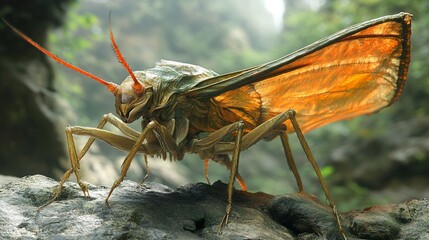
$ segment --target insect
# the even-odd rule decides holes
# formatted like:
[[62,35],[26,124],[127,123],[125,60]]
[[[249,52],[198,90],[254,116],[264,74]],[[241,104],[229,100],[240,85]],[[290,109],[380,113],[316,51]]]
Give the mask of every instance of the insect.
[[[332,122],[372,113],[390,105],[399,99],[404,87],[410,60],[411,14],[401,13],[394,15],[386,16],[349,27],[281,58],[267,63],[222,75],[195,65],[163,60],[157,63],[155,67],[144,71],[132,71],[119,50],[111,28],[110,37],[115,53],[130,75],[119,85],[106,81],[59,58],[8,24],[12,29],[28,42],[61,64],[102,84],[114,95],[117,117],[110,113],[103,116],[97,127],[72,126],[65,128],[71,167],[63,176],[54,194],[54,200],[59,196],[64,183],[73,172],[85,196],[89,195],[88,189],[79,172],[79,163],[96,138],[128,152],[122,164],[121,175],[113,184],[106,198],[107,204],[114,189],[122,182],[135,155],[141,153],[146,156],[158,155],[181,160],[187,152],[199,154],[201,158],[229,164],[230,174],[227,193],[227,207],[220,225],[222,227],[228,222],[232,209],[232,194],[238,166],[240,153],[262,139],[269,140],[280,137],[288,164],[295,177],[300,192],[304,189],[288,143],[288,133],[295,132],[306,155],[316,174],[334,214],[339,228],[345,237],[336,207],[323,177],[303,134],[313,129]],[[74,140],[75,135],[90,136],[82,150],[77,151]],[[141,119],[142,131],[136,131],[126,124]],[[122,134],[113,133],[102,128],[108,123],[116,127]]]

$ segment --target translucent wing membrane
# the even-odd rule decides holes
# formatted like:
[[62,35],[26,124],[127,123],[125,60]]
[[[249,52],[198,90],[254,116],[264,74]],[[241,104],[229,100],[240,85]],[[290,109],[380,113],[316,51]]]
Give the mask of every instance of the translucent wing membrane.
[[[231,88],[235,86],[246,85],[213,96],[214,102],[220,109],[217,115],[209,118],[213,126],[244,119],[248,126],[257,126],[280,113],[290,109],[296,110],[298,122],[304,132],[332,122],[374,112],[389,105],[400,98],[405,82],[410,58],[410,51],[411,15],[402,13],[377,19],[351,27],[278,60],[273,62],[230,74],[212,78],[202,82],[189,92],[193,96],[202,97],[217,94],[217,90]],[[288,125],[289,130],[294,129]]]

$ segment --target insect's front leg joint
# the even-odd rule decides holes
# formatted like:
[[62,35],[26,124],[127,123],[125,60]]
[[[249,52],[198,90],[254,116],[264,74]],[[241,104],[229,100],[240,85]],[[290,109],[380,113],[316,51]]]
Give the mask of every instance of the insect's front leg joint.
[[296,111],[293,109],[289,109],[289,111],[288,109],[286,113],[289,117],[290,118],[294,118],[296,114]]
[[65,130],[66,134],[71,133],[72,133],[72,127],[70,126],[66,127]]
[[238,128],[241,129],[239,128],[243,129],[244,127],[244,121],[243,120],[239,120],[238,123]]
[[155,120],[151,120],[147,125],[146,127],[149,129],[154,129],[157,125],[158,124]]
[[113,118],[115,116],[111,113],[106,113],[108,114],[104,114],[103,117],[105,119]]

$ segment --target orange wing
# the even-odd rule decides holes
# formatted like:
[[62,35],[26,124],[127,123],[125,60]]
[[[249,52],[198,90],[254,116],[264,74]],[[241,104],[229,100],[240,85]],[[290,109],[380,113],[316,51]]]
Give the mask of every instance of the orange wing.
[[[331,43],[317,47],[318,42],[309,46],[313,51],[300,50],[294,54],[302,55],[285,64],[266,70],[254,73],[252,80],[245,79],[250,83],[240,87],[220,94],[212,98],[213,103],[220,108],[215,116],[210,116],[210,121],[219,121],[217,125],[244,119],[248,126],[254,127],[282,112],[292,108],[297,111],[296,119],[305,133],[313,129],[332,122],[374,112],[391,104],[399,98],[405,83],[410,59],[410,34],[411,14],[398,14],[401,18],[388,21],[382,21],[338,39],[342,32],[333,35],[335,40]],[[237,72],[237,76],[245,74],[247,70]],[[349,33],[351,29],[345,29],[343,33]],[[257,67],[248,69],[253,72]],[[322,42],[330,41],[329,37]],[[221,81],[226,81],[220,76]],[[216,82],[211,84],[216,87]],[[293,128],[288,126],[289,131]]]

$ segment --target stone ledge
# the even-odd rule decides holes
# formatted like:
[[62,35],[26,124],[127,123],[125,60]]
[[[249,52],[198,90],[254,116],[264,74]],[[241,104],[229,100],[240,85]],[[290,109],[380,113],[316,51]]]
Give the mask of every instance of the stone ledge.
[[[264,193],[251,193],[238,191],[234,192],[233,212],[229,223],[224,229],[222,234],[218,235],[218,225],[226,208],[226,185],[218,181],[211,186],[202,183],[190,184],[174,190],[158,183],[147,183],[145,187],[131,181],[124,181],[114,192],[110,200],[110,208],[105,204],[104,199],[109,191],[109,187],[89,185],[91,198],[85,199],[78,185],[72,181],[66,183],[59,201],[55,202],[39,211],[38,207],[50,199],[53,190],[57,184],[55,180],[39,175],[34,175],[0,186],[0,238],[50,239],[54,238],[71,239],[183,239],[334,239],[339,237],[330,209],[308,194],[296,193],[274,197]],[[372,239],[429,239],[429,200],[422,199],[410,201],[395,205],[375,206],[364,210],[342,213],[343,224],[349,237]]]

